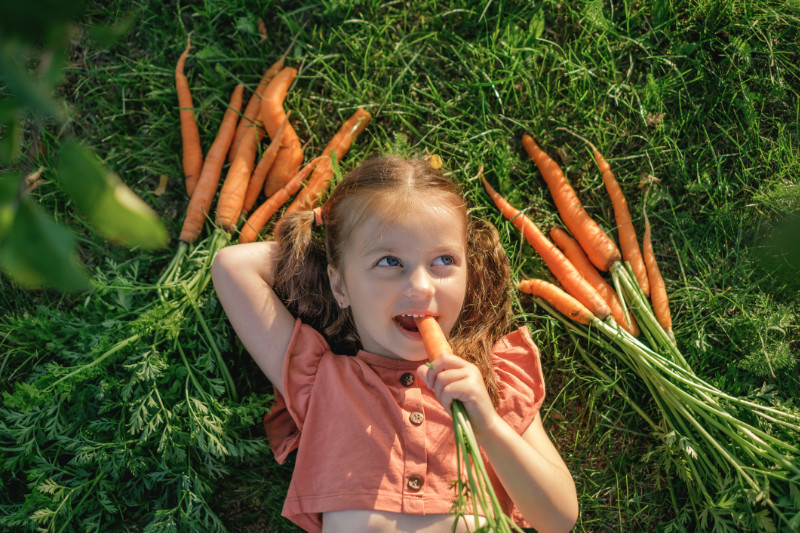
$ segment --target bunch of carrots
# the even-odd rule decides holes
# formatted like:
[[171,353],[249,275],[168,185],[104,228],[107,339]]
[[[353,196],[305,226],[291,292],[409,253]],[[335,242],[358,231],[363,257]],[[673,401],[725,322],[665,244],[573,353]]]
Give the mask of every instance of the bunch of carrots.
[[[692,514],[698,529],[714,531],[800,529],[800,515],[794,502],[800,494],[799,449],[780,437],[800,432],[800,417],[784,410],[727,394],[697,376],[681,353],[673,334],[667,294],[654,254],[648,218],[643,211],[644,233],[641,249],[626,200],[610,166],[595,146],[583,139],[591,149],[614,209],[619,247],[588,214],[557,163],[546,154],[528,134],[522,137],[523,146],[545,180],[566,229],[554,227],[547,238],[531,219],[497,193],[480,172],[485,188],[499,210],[519,231],[540,256],[561,286],[537,278],[520,281],[518,289],[533,296],[536,302],[565,325],[572,334],[597,344],[626,364],[649,391],[658,416],[652,417],[601,369],[602,363],[576,342],[576,347],[588,365],[614,388],[649,425],[660,442],[661,458],[670,477],[676,475],[686,484],[690,506],[680,506],[670,486],[676,515]],[[604,271],[610,274],[611,284],[603,276]]]
[[[240,84],[235,87],[214,140],[207,151],[203,151],[189,83],[184,70],[191,46],[189,40],[176,65],[175,80],[180,116],[182,147],[182,165],[187,193],[190,198],[175,255],[157,283],[161,300],[178,295],[192,305],[199,320],[205,324],[196,303],[210,281],[210,267],[216,252],[235,238],[240,242],[252,242],[270,219],[294,196],[294,200],[285,212],[314,208],[320,201],[333,181],[333,159],[340,161],[372,116],[360,108],[345,122],[320,155],[305,165],[302,145],[284,109],[284,101],[298,71],[284,65],[285,55],[267,69],[243,109],[245,87]],[[230,395],[235,398],[234,383],[209,332],[210,342]],[[214,227],[209,236],[199,240],[207,221]],[[271,141],[259,156],[262,140],[268,136]],[[217,197],[213,220],[210,208]],[[253,211],[262,195],[266,199]],[[226,176],[221,177],[228,162]]]
[[[355,139],[365,128],[371,117],[365,109],[359,109],[348,119],[319,156],[303,167],[304,155],[302,145],[289,120],[289,114],[284,109],[284,99],[297,74],[297,69],[284,66],[285,56],[268,68],[242,111],[244,86],[239,84],[234,89],[218,131],[208,151],[204,154],[194,113],[190,88],[183,69],[192,43],[188,42],[176,65],[175,76],[180,114],[183,162],[186,190],[190,198],[180,235],[180,243],[175,257],[160,280],[162,284],[169,285],[179,278],[182,257],[201,234],[206,221],[211,221],[211,207],[218,190],[225,164],[230,163],[217,199],[212,239],[228,242],[237,232],[239,242],[252,242],[267,222],[293,196],[299,192],[286,212],[313,208],[329,188],[333,177],[333,157],[340,161]],[[258,153],[264,136],[269,136],[271,142],[258,158]],[[252,211],[263,191],[265,199],[258,208]]]

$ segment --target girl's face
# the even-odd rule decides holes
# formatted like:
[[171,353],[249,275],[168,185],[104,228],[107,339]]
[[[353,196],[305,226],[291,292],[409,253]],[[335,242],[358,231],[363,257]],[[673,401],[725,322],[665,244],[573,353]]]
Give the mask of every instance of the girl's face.
[[378,214],[367,217],[350,235],[345,243],[341,269],[328,267],[331,288],[341,306],[350,306],[356,327],[365,351],[392,358],[419,361],[427,359],[421,337],[413,321],[413,315],[433,315],[447,334],[458,318],[465,296],[467,277],[465,238],[466,224],[463,213],[455,208],[436,204],[409,209],[391,222],[386,222]]

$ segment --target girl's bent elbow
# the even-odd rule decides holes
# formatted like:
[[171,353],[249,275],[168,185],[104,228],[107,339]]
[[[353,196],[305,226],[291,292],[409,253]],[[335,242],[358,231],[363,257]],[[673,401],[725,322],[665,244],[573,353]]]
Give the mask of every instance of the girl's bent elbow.
[[570,501],[570,507],[565,511],[564,518],[563,527],[562,531],[567,532],[572,531],[572,530],[576,524],[579,517],[579,503],[576,495],[575,499]]
[[216,282],[221,274],[227,270],[228,266],[228,255],[230,255],[227,248],[223,248],[217,252],[212,262],[211,270],[212,280]]
[[232,247],[227,247],[220,250],[216,253],[211,265],[211,278],[216,290],[222,286],[231,283],[236,283],[234,280],[234,274],[237,270],[241,271],[243,266],[241,259]]

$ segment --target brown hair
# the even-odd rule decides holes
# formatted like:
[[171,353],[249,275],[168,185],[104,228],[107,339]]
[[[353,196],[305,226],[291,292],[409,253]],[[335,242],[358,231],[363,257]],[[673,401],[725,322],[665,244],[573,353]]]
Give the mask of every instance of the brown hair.
[[510,265],[492,223],[471,217],[458,187],[439,170],[433,169],[427,160],[382,157],[367,160],[347,175],[335,189],[323,207],[324,229],[315,227],[315,217],[312,211],[292,213],[275,228],[279,249],[275,271],[274,289],[291,313],[319,331],[325,336],[335,353],[354,354],[361,346],[350,310],[339,308],[333,296],[327,274],[327,264],[340,268],[345,244],[350,233],[367,217],[376,212],[391,220],[421,198],[429,202],[432,196],[443,205],[450,205],[465,216],[467,230],[466,241],[468,274],[465,300],[460,314],[450,334],[450,339],[454,352],[479,368],[493,402],[497,404],[498,392],[492,361],[492,347],[506,332],[511,322]]

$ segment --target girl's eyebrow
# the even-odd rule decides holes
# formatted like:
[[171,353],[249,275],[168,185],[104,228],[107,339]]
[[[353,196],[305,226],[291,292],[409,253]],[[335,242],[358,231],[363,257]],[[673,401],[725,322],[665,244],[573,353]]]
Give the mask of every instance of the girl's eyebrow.
[[374,245],[368,245],[363,248],[364,255],[369,255],[389,253],[395,253],[395,248],[388,246],[384,244],[376,244]]
[[[396,247],[383,244],[377,244],[373,246],[367,246],[363,248],[363,254],[367,256],[387,254],[398,254],[400,253]],[[430,253],[439,254],[458,254],[459,250],[454,246],[447,244],[443,244],[429,251]],[[466,254],[466,249],[462,252]]]

